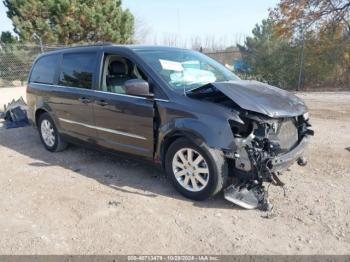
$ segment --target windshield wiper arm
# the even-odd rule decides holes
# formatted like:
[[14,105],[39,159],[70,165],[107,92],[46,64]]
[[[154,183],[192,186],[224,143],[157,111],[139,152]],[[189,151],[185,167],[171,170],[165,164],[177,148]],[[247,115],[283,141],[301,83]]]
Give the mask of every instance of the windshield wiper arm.
[[186,96],[186,94],[198,89],[200,89],[212,83],[207,83],[202,85],[201,85],[197,87],[193,88],[189,90],[186,90],[184,87],[184,93]]

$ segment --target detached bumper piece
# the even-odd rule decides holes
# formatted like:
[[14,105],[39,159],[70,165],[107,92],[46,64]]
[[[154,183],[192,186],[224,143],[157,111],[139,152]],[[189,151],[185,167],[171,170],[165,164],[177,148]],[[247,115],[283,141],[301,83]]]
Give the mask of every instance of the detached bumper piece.
[[264,211],[272,211],[272,205],[268,201],[267,193],[263,187],[255,186],[250,187],[245,185],[232,185],[227,188],[224,193],[224,198],[229,201],[237,205],[246,209],[254,209],[258,208]]
[[5,122],[4,123],[4,127],[7,129],[21,127],[25,126],[29,124],[27,116],[27,111],[28,109],[26,104],[22,97],[21,98],[17,100],[18,101],[13,100],[6,106],[5,104],[5,111],[4,113],[0,115],[0,118],[4,118]]
[[[224,198],[229,201],[237,205],[246,209],[255,209],[257,208],[263,211],[271,211],[273,207],[268,200],[268,193],[265,189],[263,182],[267,182],[277,186],[284,187],[284,183],[280,179],[281,172],[296,162],[303,167],[307,162],[303,155],[306,146],[309,142],[309,136],[306,134],[295,148],[288,152],[280,155],[263,160],[264,165],[255,165],[255,179],[245,180],[241,178],[239,183],[231,185],[224,190]],[[257,168],[259,166],[263,167],[261,169]]]

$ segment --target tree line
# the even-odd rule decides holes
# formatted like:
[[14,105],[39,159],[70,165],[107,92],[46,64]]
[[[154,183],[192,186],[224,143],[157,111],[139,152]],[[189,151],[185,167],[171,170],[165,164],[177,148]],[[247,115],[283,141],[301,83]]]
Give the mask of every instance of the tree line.
[[253,77],[287,89],[312,89],[322,88],[327,89],[350,88],[350,0],[281,0],[276,8],[272,9],[268,18],[254,28],[252,37],[247,37],[243,45],[238,45],[243,57],[243,61],[249,65],[251,69],[249,77]]

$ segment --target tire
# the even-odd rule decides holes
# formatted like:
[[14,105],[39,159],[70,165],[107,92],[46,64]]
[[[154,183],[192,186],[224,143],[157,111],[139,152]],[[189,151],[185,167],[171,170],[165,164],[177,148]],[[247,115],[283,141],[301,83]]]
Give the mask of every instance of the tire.
[[38,122],[38,129],[41,141],[46,149],[51,152],[58,152],[63,150],[67,147],[67,143],[63,140],[60,134],[59,134],[54,122],[48,113],[44,113],[40,115]]
[[[166,152],[165,163],[165,169],[168,177],[169,177],[177,191],[188,198],[199,201],[208,199],[221,191],[226,184],[228,175],[228,167],[222,152],[219,150],[209,148],[206,144],[201,145],[200,147],[186,139],[182,138],[179,138],[172,143]],[[196,166],[196,160],[200,159],[199,155],[204,159]],[[185,161],[180,161],[183,157],[187,160],[187,165],[184,164]],[[191,157],[188,156],[192,154],[192,164],[188,161]],[[186,182],[186,176],[190,176],[189,177]],[[197,180],[199,175],[201,179]],[[203,173],[197,173],[203,171]]]

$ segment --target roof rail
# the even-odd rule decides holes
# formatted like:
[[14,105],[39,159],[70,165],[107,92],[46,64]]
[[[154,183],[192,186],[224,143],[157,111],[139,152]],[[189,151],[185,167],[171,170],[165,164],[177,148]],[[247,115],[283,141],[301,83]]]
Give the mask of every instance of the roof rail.
[[98,42],[96,43],[90,43],[82,44],[78,44],[74,45],[76,44],[66,46],[65,48],[83,47],[87,47],[100,46],[104,46],[115,45],[115,43],[109,42]]

